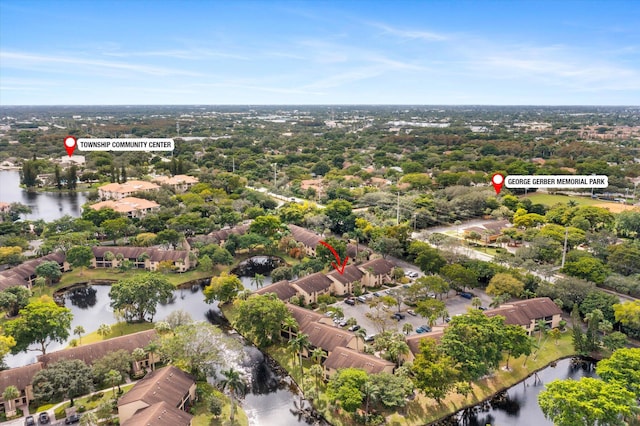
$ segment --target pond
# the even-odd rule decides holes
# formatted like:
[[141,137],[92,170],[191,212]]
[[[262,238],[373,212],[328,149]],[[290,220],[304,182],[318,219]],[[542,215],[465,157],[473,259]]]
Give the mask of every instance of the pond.
[[[251,425],[279,425],[286,426],[303,424],[305,421],[300,420],[289,411],[293,407],[293,401],[299,399],[296,387],[291,385],[291,379],[272,368],[259,350],[251,345],[245,343],[243,347],[248,368],[252,376],[251,392],[246,395],[242,403],[243,408],[249,417]],[[112,324],[117,321],[109,305],[110,301],[108,294],[111,286],[101,285],[80,287],[67,291],[64,296],[64,303],[73,313],[72,329],[78,325],[82,325],[88,333],[96,331],[101,324]],[[154,321],[162,320],[172,312],[181,309],[189,313],[195,321],[206,320],[218,325],[223,322],[217,303],[209,304],[205,303],[201,285],[190,288],[176,290],[170,303],[158,305]],[[36,361],[37,352],[30,352],[6,357],[7,364],[12,367],[25,365]],[[62,344],[53,343],[49,346],[48,351],[58,350],[68,345],[68,341]],[[77,336],[70,336],[69,340]]]
[[[286,262],[282,258],[275,256],[259,255],[261,256],[254,256],[243,261],[236,267],[231,272],[240,278],[245,288],[252,290],[256,290],[272,283],[270,275],[271,272],[278,267],[286,266]],[[260,279],[256,279],[257,274],[258,275],[263,277]]]
[[32,209],[32,213],[22,216],[23,219],[34,220],[42,219],[46,221],[50,221],[58,219],[66,215],[70,215],[74,217],[80,217],[82,211],[81,206],[87,202],[86,194],[82,192],[28,192],[20,187],[20,175],[18,170],[0,170],[0,202],[19,202],[28,206]]
[[533,376],[507,390],[506,392],[492,402],[481,404],[470,409],[458,413],[452,418],[440,424],[445,425],[457,425],[474,426],[497,425],[537,426],[553,426],[553,422],[545,418],[537,402],[538,394],[545,389],[545,384],[557,379],[571,379],[578,380],[582,377],[596,377],[594,363],[588,361],[575,363],[569,358],[558,361],[555,366],[550,366],[536,373],[538,380]]

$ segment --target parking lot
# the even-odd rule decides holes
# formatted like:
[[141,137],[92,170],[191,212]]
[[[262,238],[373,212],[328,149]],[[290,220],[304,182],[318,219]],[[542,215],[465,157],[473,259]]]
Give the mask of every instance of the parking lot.
[[[344,314],[344,318],[348,319],[352,317],[356,319],[358,325],[366,330],[368,335],[377,334],[378,330],[372,321],[366,317],[366,313],[372,310],[367,303],[356,302],[353,306],[347,304],[343,299],[330,306],[340,307]],[[428,320],[418,315],[414,317],[406,312],[413,307],[408,306],[403,303],[400,310],[406,317],[398,321],[394,320],[390,321],[388,330],[394,330],[402,333],[402,328],[405,323],[410,323],[413,327],[413,331],[409,335],[416,334],[415,330],[420,326],[428,324]],[[471,307],[471,300],[456,295],[455,291],[450,291],[448,298],[446,295],[442,298],[446,305],[450,317],[464,313]],[[482,300],[482,307],[488,307],[493,299],[484,292],[478,289],[474,289],[470,292]],[[388,311],[388,317],[398,311],[397,306],[389,306]],[[383,287],[382,289],[374,290],[382,296],[389,287]],[[436,325],[443,325],[442,318],[438,318]],[[369,296],[368,297],[375,298],[375,296]]]

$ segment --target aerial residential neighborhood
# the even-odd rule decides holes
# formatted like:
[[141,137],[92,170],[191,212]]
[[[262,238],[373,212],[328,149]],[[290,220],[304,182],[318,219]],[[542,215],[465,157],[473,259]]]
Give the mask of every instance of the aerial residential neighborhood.
[[181,2],[177,1],[91,2],[1,0],[0,5],[0,426],[198,426],[515,425],[519,426],[640,425],[640,58],[638,54],[640,3],[615,1],[353,2]]

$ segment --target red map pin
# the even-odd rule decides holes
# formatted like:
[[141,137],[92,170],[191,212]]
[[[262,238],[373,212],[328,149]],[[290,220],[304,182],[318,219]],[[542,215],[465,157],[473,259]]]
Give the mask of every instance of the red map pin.
[[70,157],[71,157],[77,145],[77,143],[76,139],[72,136],[67,136],[64,140],[64,145],[67,152]]
[[491,181],[497,194],[499,194],[504,183],[504,177],[501,173],[497,173],[492,176]]

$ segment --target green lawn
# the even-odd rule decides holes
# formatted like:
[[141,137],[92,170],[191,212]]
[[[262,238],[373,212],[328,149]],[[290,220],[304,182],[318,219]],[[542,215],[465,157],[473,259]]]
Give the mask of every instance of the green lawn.
[[[102,403],[110,401],[113,397],[113,388],[109,388],[101,391],[102,395],[86,396],[74,399],[74,403],[76,407],[84,406],[86,411],[94,409],[101,405]],[[70,406],[70,401],[68,401],[56,407],[55,412],[56,419],[61,419],[65,417],[65,409]],[[48,404],[39,407],[34,411],[39,413],[39,412],[47,410],[53,407],[55,404]],[[125,393],[129,391],[134,385],[134,383],[120,385],[121,390]]]
[[83,345],[125,335],[147,330],[154,328],[154,323],[147,322],[141,323],[129,323],[119,322],[111,325],[111,333],[103,338],[95,331],[82,336],[81,343]]
[[537,203],[549,206],[552,206],[556,204],[567,204],[570,200],[574,202],[578,205],[596,206],[603,203],[602,201],[586,197],[571,196],[571,197],[564,195],[558,195],[542,193],[537,193],[530,195],[524,197],[530,199],[533,203]]
[[[194,416],[192,423],[193,426],[221,426],[232,425],[229,419],[230,418],[231,404],[228,396],[216,390],[208,383],[205,384],[199,383],[198,388],[203,387],[204,397],[196,403],[192,409]],[[224,402],[221,415],[215,418],[209,412],[207,404],[206,396],[214,392]],[[242,408],[241,403],[236,404],[236,411],[233,426],[248,426],[248,419],[246,413]]]

